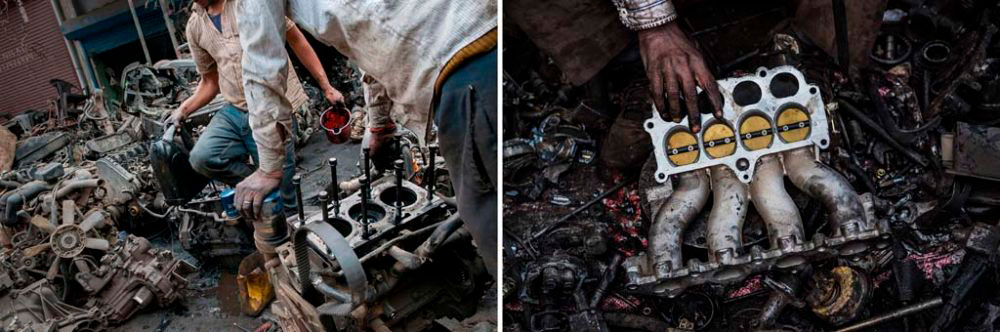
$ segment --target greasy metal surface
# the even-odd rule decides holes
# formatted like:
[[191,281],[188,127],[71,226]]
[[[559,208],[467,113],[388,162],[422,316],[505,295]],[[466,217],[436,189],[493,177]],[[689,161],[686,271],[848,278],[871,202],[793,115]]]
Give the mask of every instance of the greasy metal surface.
[[321,221],[307,224],[297,229],[293,237],[300,281],[309,281],[309,284],[300,284],[301,289],[308,289],[312,287],[312,279],[310,263],[308,257],[308,250],[307,235],[314,234],[325,247],[320,249],[332,256],[339,266],[346,280],[351,296],[351,308],[363,304],[367,298],[367,279],[365,272],[357,255],[344,236],[330,224]]
[[948,171],[954,174],[993,180],[1000,180],[1000,128],[990,127],[962,122],[958,122],[954,142],[954,164]]
[[[671,175],[716,165],[724,165],[733,171],[741,182],[749,184],[758,160],[761,156],[812,145],[825,149],[830,143],[825,107],[817,86],[808,84],[801,72],[790,66],[782,66],[769,69],[759,68],[756,73],[748,76],[718,80],[719,88],[724,98],[722,122],[729,128],[743,128],[744,120],[751,118],[767,118],[767,127],[758,132],[747,132],[728,137],[712,139],[698,133],[695,141],[685,144],[673,136],[679,135],[691,137],[685,117],[680,123],[665,121],[656,110],[652,110],[652,117],[645,122],[644,127],[651,137],[657,164],[656,181],[663,183]],[[781,114],[788,109],[805,109],[809,120],[787,125],[776,125],[776,119],[801,119],[803,115],[792,116]],[[760,91],[759,99],[734,95],[734,89],[741,84],[755,84]],[[708,130],[720,121],[710,116],[702,116],[704,135],[717,136],[726,129]],[[715,150],[716,146],[727,147],[735,142],[736,148],[732,154],[698,152]],[[802,136],[804,129],[808,129],[807,138],[799,141],[787,141],[782,138],[773,138],[775,132],[787,137]],[[760,149],[754,141],[771,135],[769,147]],[[790,74],[796,81],[783,82]],[[713,158],[712,153],[721,156]]]

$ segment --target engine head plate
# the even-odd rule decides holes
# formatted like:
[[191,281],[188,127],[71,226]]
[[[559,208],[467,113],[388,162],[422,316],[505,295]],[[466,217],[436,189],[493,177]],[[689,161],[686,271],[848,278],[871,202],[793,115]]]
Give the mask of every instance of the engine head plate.
[[752,75],[718,80],[719,89],[724,99],[723,119],[717,119],[711,116],[702,116],[702,133],[692,133],[688,127],[686,117],[679,123],[665,121],[653,107],[652,117],[646,120],[644,127],[652,140],[657,166],[655,181],[662,183],[671,175],[717,165],[725,165],[734,171],[741,182],[750,183],[758,158],[763,156],[811,145],[824,149],[828,147],[830,142],[825,106],[817,86],[808,84],[801,72],[791,66],[781,66],[769,69],[761,67]]

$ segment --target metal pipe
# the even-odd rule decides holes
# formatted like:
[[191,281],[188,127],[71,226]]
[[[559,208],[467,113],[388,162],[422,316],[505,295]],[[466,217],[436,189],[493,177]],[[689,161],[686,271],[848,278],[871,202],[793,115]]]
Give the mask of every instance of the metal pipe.
[[898,309],[866,320],[850,326],[839,329],[833,332],[847,332],[864,330],[884,322],[907,316],[919,312],[941,306],[943,302],[942,298],[938,297],[933,299]]
[[708,201],[710,190],[710,182],[707,172],[703,169],[678,174],[678,184],[671,196],[661,205],[652,207],[653,213],[653,224],[650,229],[648,254],[657,277],[662,279],[669,278],[672,272],[683,267],[683,261],[681,252],[684,232],[689,223],[694,219]]
[[304,222],[304,210],[302,193],[301,182],[301,175],[297,174],[293,176],[292,180],[295,190],[296,199],[297,207],[297,215],[300,222]]
[[[74,45],[63,35],[62,38],[66,46],[68,52],[71,58],[71,62],[73,63],[75,74],[80,84],[80,88],[83,89],[85,94],[89,91],[89,86],[83,77],[82,70],[82,66],[78,56],[74,49]],[[50,0],[50,3],[56,16],[57,24],[61,29],[65,17],[61,9],[56,0]]]
[[532,235],[528,240],[528,242],[534,241],[543,236],[553,229],[559,226],[577,214],[585,210],[594,204],[598,203],[608,196],[620,190],[627,185],[628,185],[637,180],[637,177],[632,177],[624,180],[618,184],[568,213],[557,220],[545,226],[540,230]]
[[321,191],[318,195],[319,199],[321,203],[321,214],[323,222],[329,223],[330,219],[329,218],[328,207],[329,199],[327,191]]
[[173,21],[169,16],[167,12],[168,3],[167,0],[159,0],[160,8],[163,15],[164,21],[169,33],[169,36],[177,59],[181,59],[181,53],[179,50],[179,45],[176,35],[176,29],[174,26]]
[[816,161],[811,147],[804,147],[798,149],[786,151],[782,153],[784,164],[788,177],[796,187],[822,203],[830,217],[832,236],[837,237],[868,228],[863,206],[859,196],[843,176],[829,167]]
[[801,242],[805,240],[802,219],[797,207],[785,188],[784,179],[784,174],[781,163],[776,155],[767,155],[760,158],[750,185],[750,191],[751,199],[757,211],[764,220],[767,228],[771,249],[783,249]]
[[434,195],[436,181],[435,166],[435,161],[438,148],[438,144],[432,144],[428,146],[429,152],[429,162],[427,171],[426,175],[426,179],[428,188],[427,197],[428,204],[432,204],[433,193]]
[[395,225],[401,224],[402,220],[402,194],[403,188],[402,184],[403,170],[403,160],[398,159],[394,162],[395,178],[395,184],[396,182],[395,191],[395,200],[394,205],[396,214],[395,217]]
[[332,157],[328,159],[328,164],[330,168],[331,173],[332,193],[334,212],[335,215],[339,215],[340,211],[340,204],[339,202],[340,190],[337,169],[338,162],[337,158],[332,158]]
[[128,0],[128,2],[134,25],[135,25],[136,29],[146,61],[147,66],[152,64],[151,59],[141,26],[132,0]]
[[725,264],[731,259],[738,255],[743,243],[742,238],[742,230],[749,203],[747,186],[739,180],[734,172],[726,166],[722,165],[710,167],[711,180],[713,195],[713,207],[707,223],[707,243],[709,250],[709,262]]
[[55,198],[60,199],[71,193],[81,189],[90,188],[95,188],[104,183],[102,179],[87,179],[85,180],[76,180],[66,181],[55,193]]
[[[590,300],[588,304],[590,308],[597,308],[600,301],[604,296],[608,289],[608,287],[614,280],[618,270],[624,257],[621,253],[615,251],[609,264],[606,268],[603,275]],[[706,185],[707,181],[705,181]]]

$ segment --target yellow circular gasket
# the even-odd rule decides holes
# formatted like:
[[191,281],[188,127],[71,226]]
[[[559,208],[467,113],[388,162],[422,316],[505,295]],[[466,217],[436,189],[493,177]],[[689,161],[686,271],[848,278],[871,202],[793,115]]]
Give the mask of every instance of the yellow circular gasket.
[[752,151],[766,148],[770,146],[773,140],[773,132],[768,119],[761,115],[756,114],[745,117],[740,126],[740,135],[743,145],[747,150]]
[[669,160],[676,166],[682,166],[691,164],[697,161],[699,156],[699,152],[697,138],[690,132],[685,130],[681,130],[673,133],[667,137],[666,152]]
[[714,158],[726,157],[733,154],[736,149],[736,140],[733,129],[729,126],[723,123],[714,123],[706,128],[703,133],[703,139],[706,154]]
[[780,136],[784,141],[789,143],[801,141],[809,137],[811,130],[809,116],[807,112],[800,108],[792,106],[780,112],[776,122],[776,126]]

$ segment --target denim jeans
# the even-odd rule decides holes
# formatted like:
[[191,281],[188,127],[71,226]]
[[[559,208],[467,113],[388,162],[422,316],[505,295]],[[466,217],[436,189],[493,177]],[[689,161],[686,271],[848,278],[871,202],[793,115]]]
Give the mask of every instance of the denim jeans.
[[491,274],[497,277],[497,182],[497,54],[495,50],[469,60],[444,80],[435,110],[435,122],[438,128],[440,150],[448,166],[458,205],[459,214],[476,242],[478,250]]
[[[251,174],[259,163],[257,146],[253,138],[248,118],[248,113],[230,104],[226,104],[223,108],[217,111],[191,151],[189,161],[194,170],[210,179],[222,182],[230,186],[234,186]],[[281,183],[279,187],[281,199],[286,212],[295,210],[296,206],[295,193],[291,180],[295,172],[295,136],[291,134],[286,144],[286,161],[284,165]],[[252,158],[253,164],[248,163],[248,157]]]

